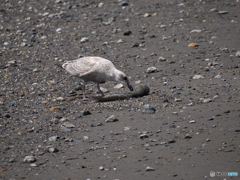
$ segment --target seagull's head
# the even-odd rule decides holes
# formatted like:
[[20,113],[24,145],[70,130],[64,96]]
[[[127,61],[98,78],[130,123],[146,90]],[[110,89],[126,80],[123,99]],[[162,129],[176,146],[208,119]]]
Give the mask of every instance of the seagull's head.
[[118,82],[126,84],[127,86],[130,90],[131,91],[133,91],[133,88],[129,81],[129,80],[126,74],[122,72],[120,73],[119,73],[116,79],[117,82],[118,80]]

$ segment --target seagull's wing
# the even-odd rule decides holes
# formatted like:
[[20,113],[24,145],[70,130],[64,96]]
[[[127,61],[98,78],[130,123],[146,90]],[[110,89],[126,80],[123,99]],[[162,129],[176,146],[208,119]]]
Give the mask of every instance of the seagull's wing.
[[96,63],[97,62],[93,59],[88,57],[84,57],[82,58],[71,61],[69,61],[63,64],[62,67],[71,74],[75,76],[79,76],[79,77],[87,75],[89,72],[90,74],[92,69]]

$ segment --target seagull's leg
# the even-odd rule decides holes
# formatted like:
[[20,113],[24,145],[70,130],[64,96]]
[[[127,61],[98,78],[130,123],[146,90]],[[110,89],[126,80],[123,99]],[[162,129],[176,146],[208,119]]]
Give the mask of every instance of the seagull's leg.
[[85,82],[84,80],[82,85],[83,95],[83,101],[87,101],[91,99],[86,98],[85,93]]
[[97,83],[97,88],[101,94],[102,98],[104,95],[100,88],[99,83]]

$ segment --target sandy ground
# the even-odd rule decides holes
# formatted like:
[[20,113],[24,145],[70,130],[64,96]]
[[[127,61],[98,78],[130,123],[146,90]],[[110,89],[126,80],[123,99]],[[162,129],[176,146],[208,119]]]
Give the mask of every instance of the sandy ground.
[[[84,180],[105,179],[118,180],[133,179],[239,179],[239,177],[228,177],[225,172],[239,172],[240,100],[239,40],[240,36],[239,16],[240,8],[239,0],[189,0],[185,1],[149,0],[115,1],[107,0],[101,1],[49,0],[29,1],[5,0],[0,2],[0,141],[0,179],[47,179],[51,180],[78,179]],[[133,86],[146,85],[150,88],[150,93],[144,97],[101,103],[90,101],[82,101],[81,81],[55,66],[56,63],[76,59],[82,56],[98,56],[111,60],[117,68],[123,71],[128,75]],[[125,87],[118,89],[114,88],[117,83],[107,82],[100,86],[107,89],[106,95],[117,93],[129,93],[129,89]],[[89,98],[97,96],[95,83],[88,83],[86,91]],[[111,115],[115,116],[116,122],[105,122]],[[215,171],[215,177],[210,176],[211,171]],[[151,66],[152,71],[148,72]]]

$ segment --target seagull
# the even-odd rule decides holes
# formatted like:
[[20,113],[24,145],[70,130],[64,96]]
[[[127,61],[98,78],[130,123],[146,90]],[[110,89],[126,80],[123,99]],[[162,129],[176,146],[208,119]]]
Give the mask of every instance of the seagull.
[[101,96],[104,96],[103,92],[100,90],[99,83],[103,83],[107,81],[114,81],[126,84],[130,91],[133,91],[133,88],[129,82],[127,75],[123,72],[115,68],[114,64],[109,60],[99,57],[83,57],[75,60],[69,61],[68,61],[62,64],[56,64],[59,66],[64,69],[69,73],[74,76],[76,76],[83,80],[82,88],[83,92],[83,100],[86,101],[91,99],[86,98],[85,93],[85,83],[89,81],[96,82],[97,84],[97,88],[101,94]]

